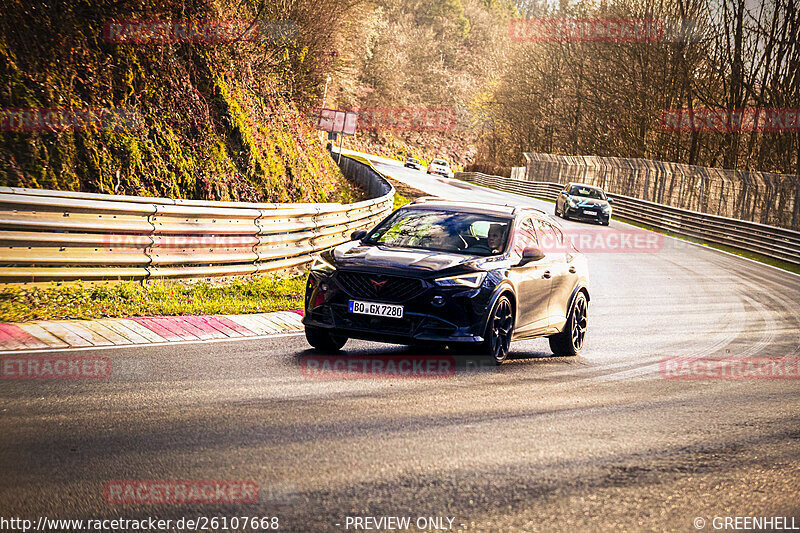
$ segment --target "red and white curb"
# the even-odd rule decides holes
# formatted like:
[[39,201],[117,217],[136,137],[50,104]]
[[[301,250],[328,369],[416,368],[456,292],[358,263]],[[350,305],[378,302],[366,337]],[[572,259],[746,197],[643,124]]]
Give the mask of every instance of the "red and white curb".
[[27,350],[44,350],[109,346],[159,344],[176,342],[216,340],[253,337],[303,330],[302,311],[279,311],[258,314],[115,318],[92,320],[75,320],[43,321],[24,323],[0,323],[0,352]]

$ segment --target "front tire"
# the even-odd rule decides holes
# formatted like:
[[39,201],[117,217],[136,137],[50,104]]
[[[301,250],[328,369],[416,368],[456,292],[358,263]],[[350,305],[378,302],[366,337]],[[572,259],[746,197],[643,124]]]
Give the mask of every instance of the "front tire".
[[322,352],[331,353],[338,352],[344,345],[348,339],[342,336],[334,335],[325,329],[307,326],[305,328],[305,335],[307,340],[312,347]]
[[509,353],[514,324],[514,314],[513,307],[507,296],[500,296],[489,319],[485,335],[485,339],[480,348],[480,353],[493,357],[497,365],[502,364],[507,357]]
[[584,343],[587,327],[587,320],[588,302],[584,293],[579,292],[574,303],[570,316],[566,323],[563,331],[548,338],[551,350],[557,356],[576,356],[581,350]]

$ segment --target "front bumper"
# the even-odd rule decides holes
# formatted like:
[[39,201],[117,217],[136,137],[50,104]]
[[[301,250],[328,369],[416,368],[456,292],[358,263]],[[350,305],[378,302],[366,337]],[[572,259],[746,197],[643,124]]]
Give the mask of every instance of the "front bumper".
[[[337,273],[329,276],[311,273],[307,287],[305,312],[303,322],[307,326],[329,329],[337,335],[366,340],[402,344],[431,342],[436,343],[482,343],[485,323],[492,292],[487,283],[477,289],[458,289],[438,287],[429,280],[418,280],[422,284],[419,293],[408,299],[399,298],[387,299],[369,297],[346,290],[344,285],[337,281]],[[397,304],[404,306],[404,318],[377,317],[349,312],[349,300]],[[433,304],[436,296],[441,303]]]
[[[567,206],[566,209],[566,215],[571,219],[581,221],[603,222],[604,223],[609,221],[610,216],[610,212],[604,212],[600,209],[587,208],[583,207],[577,207],[575,208]],[[593,213],[586,213],[585,210],[593,211]]]
[[428,170],[428,173],[431,174],[439,175],[445,177],[450,177],[450,175],[448,172],[435,170]]

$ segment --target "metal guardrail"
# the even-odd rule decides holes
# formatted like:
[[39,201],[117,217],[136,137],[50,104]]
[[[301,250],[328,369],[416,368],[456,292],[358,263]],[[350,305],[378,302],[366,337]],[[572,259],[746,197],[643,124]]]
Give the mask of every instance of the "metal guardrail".
[[[800,265],[800,232],[788,229],[677,208],[623,195],[607,193],[614,201],[612,214],[631,221],[641,223],[676,234],[691,237],[712,243],[719,244]],[[554,201],[565,185],[552,182],[534,182],[476,173],[457,173],[456,178],[505,191]]]
[[136,280],[245,275],[278,270],[309,262],[312,254],[348,241],[352,231],[373,226],[392,210],[395,189],[366,161],[343,158],[342,170],[347,178],[361,185],[374,198],[352,204],[292,204],[217,202],[95,194],[45,190],[0,187],[0,284],[113,280]]

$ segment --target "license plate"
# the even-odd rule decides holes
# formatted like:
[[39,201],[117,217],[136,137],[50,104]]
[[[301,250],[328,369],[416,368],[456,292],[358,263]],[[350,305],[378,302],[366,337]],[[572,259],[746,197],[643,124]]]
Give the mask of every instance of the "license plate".
[[597,213],[596,211],[584,209],[583,212],[584,214],[591,215],[596,215]]
[[353,313],[384,317],[399,318],[403,318],[404,307],[401,305],[387,304],[349,300],[349,311]]

